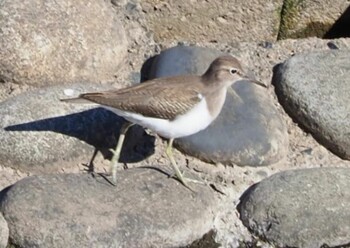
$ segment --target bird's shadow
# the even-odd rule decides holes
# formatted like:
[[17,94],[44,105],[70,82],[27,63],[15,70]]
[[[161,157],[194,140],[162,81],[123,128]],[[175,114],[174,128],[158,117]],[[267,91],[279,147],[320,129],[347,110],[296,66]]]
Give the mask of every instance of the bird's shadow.
[[[109,150],[115,148],[120,132],[121,127],[125,120],[108,110],[101,107],[67,115],[44,119],[8,126],[4,128],[5,131],[14,132],[18,132],[33,131],[31,132],[49,131],[62,134],[67,136],[74,137],[94,147],[95,150],[91,157],[87,170],[93,171],[93,160],[99,151],[105,159],[112,159],[113,153]],[[119,162],[124,163],[133,163],[141,161],[153,154],[155,150],[155,137],[148,135],[142,127],[134,125],[127,132],[120,156]],[[146,61],[143,65],[141,71],[141,82],[147,80],[151,66],[156,56],[154,56]]]
[[[125,120],[111,112],[101,107],[63,116],[43,119],[25,123],[17,124],[5,127],[4,130],[10,132],[19,131],[23,132],[28,131],[34,132],[49,131],[65,135],[76,138],[94,147],[95,151],[94,157],[99,150],[105,158],[109,160],[112,156],[110,149],[114,149],[117,143],[121,127]],[[120,162],[125,163],[131,163],[138,162],[144,159],[154,153],[154,144],[155,138],[147,134],[142,127],[134,125],[127,133],[121,153]]]

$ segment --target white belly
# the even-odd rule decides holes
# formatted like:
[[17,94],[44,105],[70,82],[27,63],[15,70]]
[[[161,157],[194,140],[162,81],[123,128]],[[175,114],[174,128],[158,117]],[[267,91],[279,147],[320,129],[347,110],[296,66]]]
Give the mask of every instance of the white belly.
[[139,125],[149,129],[155,132],[161,136],[167,138],[177,138],[191,135],[200,131],[206,128],[212,122],[214,118],[210,114],[208,110],[207,105],[204,97],[192,110],[183,115],[179,116],[173,120],[169,120],[156,118],[146,117],[142,115],[129,112],[125,112],[120,110],[105,106],[103,107],[113,112],[131,122]]

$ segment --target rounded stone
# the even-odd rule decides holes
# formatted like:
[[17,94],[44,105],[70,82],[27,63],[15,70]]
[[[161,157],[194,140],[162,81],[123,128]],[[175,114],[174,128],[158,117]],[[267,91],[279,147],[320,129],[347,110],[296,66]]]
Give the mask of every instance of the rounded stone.
[[62,82],[69,83],[86,81],[91,82],[112,80],[127,52],[127,41],[123,27],[114,11],[110,2],[89,0],[85,1],[66,0],[58,2],[53,0],[44,1],[36,0],[23,1],[15,0],[1,2],[0,19],[0,28],[1,32],[0,41],[0,82],[12,82],[39,86],[57,84]]
[[342,50],[333,50],[331,51],[315,52],[296,55],[283,63],[276,68],[273,80],[278,98],[286,111],[321,143],[337,155],[344,159],[350,159],[350,100],[348,92],[350,92],[350,64],[349,60],[350,52]]
[[[232,87],[236,93],[233,95],[228,92],[223,109],[217,119],[206,129],[196,134],[175,140],[177,147],[186,153],[210,162],[219,162],[227,164],[231,164],[255,166],[267,165],[277,162],[285,156],[288,145],[288,139],[286,127],[265,88],[254,85],[246,81],[235,83]],[[169,76],[173,76],[183,74],[195,74],[200,75],[204,73],[212,61],[223,53],[217,50],[192,46],[178,46],[164,51],[154,59],[149,76],[151,78]]]
[[[89,162],[95,150],[100,151],[105,158],[112,157],[109,149],[115,147],[118,133],[124,120],[111,112],[95,105],[77,104],[63,102],[59,99],[70,98],[63,93],[67,89],[73,92],[76,97],[79,93],[106,90],[111,87],[104,85],[84,84],[45,87],[21,94],[0,103],[0,142],[1,146],[0,153],[0,164],[4,166],[19,169],[26,172],[45,173],[59,170],[65,166],[71,166],[77,163]],[[121,162],[137,162],[154,152],[154,138],[149,136],[139,127],[133,127],[127,135],[133,139],[127,139],[122,153]],[[141,149],[132,149],[136,144]]]
[[350,168],[314,168],[312,169],[301,169],[281,172],[263,180],[246,191],[241,198],[241,202],[238,208],[244,225],[257,235],[278,247],[298,247],[302,248],[337,247],[341,247],[350,242],[350,194],[349,190],[350,184]]
[[5,194],[0,204],[0,208],[8,222],[11,232],[11,242],[20,247],[156,247],[177,247],[186,245],[199,238],[212,228],[217,201],[213,191],[209,187],[197,184],[190,184],[195,192],[186,188],[175,180],[169,178],[158,170],[141,168],[137,168],[119,172],[116,186],[111,185],[105,178],[98,175],[80,174],[41,175],[26,178],[13,185]]

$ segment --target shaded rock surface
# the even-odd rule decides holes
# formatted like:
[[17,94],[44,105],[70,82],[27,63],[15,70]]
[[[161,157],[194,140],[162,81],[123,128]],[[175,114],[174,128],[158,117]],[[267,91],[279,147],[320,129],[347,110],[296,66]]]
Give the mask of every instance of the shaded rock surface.
[[[75,96],[83,92],[103,90],[110,88],[104,85],[82,84],[76,84],[67,86],[56,86],[46,87],[22,94],[0,103],[0,142],[1,146],[0,153],[0,165],[19,169],[28,172],[47,172],[56,171],[66,163],[72,166],[76,160],[81,164],[90,160],[96,148],[108,159],[112,155],[107,149],[114,148],[119,130],[124,120],[111,112],[93,105],[65,103],[58,99],[67,98],[64,94],[64,90],[68,88],[74,91]],[[127,139],[124,150],[129,153],[122,152],[121,162],[133,162],[138,161],[151,154],[154,149],[152,145],[154,138],[146,135],[141,127],[133,127],[128,135],[132,139]],[[138,148],[136,153],[133,148],[136,140]]]
[[249,228],[252,232],[271,243],[279,247],[297,247],[318,248],[325,244],[328,247],[332,247],[350,244],[350,194],[349,190],[350,184],[350,168],[315,168],[313,169],[304,169],[280,172],[268,178],[253,186],[242,196],[239,208],[241,218],[245,226]]
[[8,243],[9,235],[9,229],[6,221],[3,216],[1,212],[0,213],[0,248],[6,248]]
[[[261,87],[243,81],[232,86],[237,95],[227,94],[226,101],[222,111],[217,119],[206,129],[196,134],[190,136],[175,140],[178,147],[185,152],[206,161],[230,164],[257,166],[271,164],[277,162],[285,156],[288,143],[288,139],[286,131],[286,127],[265,89]],[[222,53],[216,50],[198,47],[178,46],[162,52],[160,55],[155,58],[151,67],[150,78],[158,77],[171,76],[183,74],[195,74],[200,75],[204,73],[212,61]]]
[[2,1],[0,9],[0,28],[1,32],[0,41],[0,81],[34,85],[45,85],[86,81],[94,82],[96,81],[111,80],[119,68],[120,62],[125,58],[127,42],[124,30],[112,8],[112,4],[107,1],[79,1],[65,0],[59,3],[52,0],[43,2],[39,0],[21,1]]
[[329,51],[308,53],[296,55],[277,67],[273,80],[279,100],[288,113],[293,117],[318,139],[319,141],[333,152],[342,158],[350,159],[350,100],[349,96],[350,88],[350,61],[349,63],[350,50],[340,51]]
[[350,31],[347,27],[349,26],[350,22],[350,6],[347,7],[347,8],[332,26],[330,30],[328,30],[328,31],[324,37],[324,38],[329,39],[334,39],[344,37],[350,37]]
[[155,169],[138,168],[124,171],[118,174],[117,186],[113,186],[104,178],[98,175],[94,176],[87,174],[70,174],[37,176],[29,177],[18,182],[7,191],[0,204],[2,212],[9,225],[11,242],[21,247],[146,247],[174,247],[186,245],[199,238],[210,230],[212,226],[217,202],[214,193],[209,187],[196,184],[190,184],[196,192],[192,192],[173,179],[169,179],[166,175]]

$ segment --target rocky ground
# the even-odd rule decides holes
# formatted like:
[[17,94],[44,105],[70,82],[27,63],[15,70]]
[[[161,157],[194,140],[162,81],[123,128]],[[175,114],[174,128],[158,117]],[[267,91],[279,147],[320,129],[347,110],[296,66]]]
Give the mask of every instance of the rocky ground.
[[[349,177],[348,145],[349,125],[346,75],[350,69],[347,60],[350,39],[323,40],[318,38],[290,39],[267,43],[265,38],[247,42],[235,40],[202,39],[193,41],[193,32],[181,42],[175,55],[162,54],[167,60],[188,58],[191,72],[196,74],[210,62],[201,60],[202,56],[213,56],[219,51],[237,56],[256,79],[270,86],[267,90],[236,88],[241,98],[253,101],[245,96],[260,97],[257,105],[252,104],[253,113],[273,115],[265,119],[256,117],[253,129],[264,127],[264,139],[254,143],[250,149],[256,152],[251,157],[246,154],[208,163],[188,154],[188,145],[196,151],[203,149],[193,140],[179,140],[175,154],[176,162],[189,174],[204,181],[206,185],[195,185],[196,193],[190,192],[165,174],[172,171],[165,153],[165,141],[136,127],[131,130],[122,159],[124,165],[119,168],[119,187],[116,191],[103,177],[86,175],[86,170],[93,153],[98,151],[93,161],[94,172],[108,172],[109,159],[108,148],[114,144],[113,136],[121,120],[106,111],[92,110],[87,106],[65,105],[57,100],[65,96],[64,89],[72,89],[74,93],[111,88],[120,88],[163,73],[177,73],[184,69],[185,61],[177,67],[172,64],[150,67],[144,62],[161,52],[178,45],[178,41],[167,40],[170,31],[153,36],[151,28],[160,11],[167,11],[167,5],[140,4],[136,1],[114,3],[114,13],[122,23],[113,24],[125,28],[125,38],[120,28],[113,35],[123,41],[109,48],[117,59],[101,62],[97,59],[107,55],[97,54],[92,66],[79,74],[72,69],[70,76],[75,80],[67,80],[66,67],[45,66],[50,71],[57,67],[57,71],[42,79],[37,73],[28,81],[28,74],[6,74],[0,86],[1,116],[0,187],[3,189],[27,177],[8,190],[3,190],[1,210],[8,224],[0,218],[0,238],[8,236],[6,225],[10,228],[10,241],[20,247],[61,247],[93,245],[97,247],[136,246],[144,247],[185,246],[209,232],[204,240],[192,243],[192,247],[216,247],[218,243],[223,247],[271,247],[276,246],[303,247],[338,246],[349,244],[349,196],[347,192]],[[182,48],[194,44],[205,49],[198,51],[192,46],[185,55],[179,56]],[[232,131],[238,126],[219,122],[219,129]],[[278,145],[269,147],[265,153],[258,148],[266,143],[272,144],[272,136]],[[277,128],[271,130],[263,125],[277,119]],[[240,149],[235,141],[235,130],[230,137],[232,149]],[[250,132],[242,130],[239,140],[243,142]],[[208,142],[216,138],[207,133],[202,136]],[[94,72],[104,67],[104,79]],[[84,52],[104,45],[104,38],[102,44],[94,44]],[[276,66],[293,57],[283,68]],[[239,113],[237,102],[233,101],[233,109]],[[158,168],[161,172],[147,168],[135,169],[150,166]],[[223,23],[223,19],[215,19],[216,25]],[[282,136],[274,134],[280,128]],[[48,88],[42,87],[46,81]],[[230,20],[230,16],[221,18]]]

